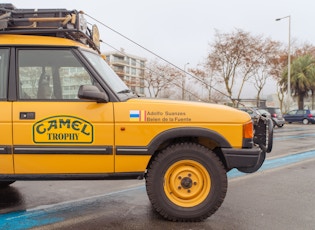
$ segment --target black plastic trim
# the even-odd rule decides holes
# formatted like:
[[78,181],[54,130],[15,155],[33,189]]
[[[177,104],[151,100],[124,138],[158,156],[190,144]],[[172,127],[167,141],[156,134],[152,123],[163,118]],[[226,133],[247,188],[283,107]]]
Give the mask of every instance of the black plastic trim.
[[229,169],[241,167],[243,168],[252,167],[256,165],[256,164],[259,159],[259,155],[261,154],[261,149],[257,147],[254,147],[250,149],[242,149],[226,148],[222,148],[222,152],[226,161],[227,167]]
[[110,146],[76,146],[78,147],[74,146],[69,147],[65,146],[60,147],[54,146],[14,146],[13,149],[13,153],[16,154],[68,154],[77,155],[82,154],[93,155],[91,154],[98,155],[109,155],[113,154],[113,148]]
[[164,142],[170,139],[186,137],[203,137],[208,138],[218,143],[219,147],[224,148],[230,148],[231,146],[227,140],[220,134],[215,131],[203,128],[195,127],[179,127],[181,128],[176,128],[167,130],[161,133],[153,139],[149,145],[149,152],[151,152],[156,149]]
[[12,154],[12,151],[11,146],[0,146],[0,154]]
[[243,145],[242,143],[243,148],[252,148],[254,145],[253,139],[251,138],[243,138]]
[[119,155],[153,155],[148,152],[148,148],[144,147],[137,147],[131,146],[133,147],[123,146],[117,146],[116,149],[116,154]]
[[14,180],[31,181],[63,180],[121,180],[138,179],[140,180],[144,178],[144,176],[145,172],[129,172],[127,173],[108,173],[86,174],[0,174],[0,181],[10,181]]

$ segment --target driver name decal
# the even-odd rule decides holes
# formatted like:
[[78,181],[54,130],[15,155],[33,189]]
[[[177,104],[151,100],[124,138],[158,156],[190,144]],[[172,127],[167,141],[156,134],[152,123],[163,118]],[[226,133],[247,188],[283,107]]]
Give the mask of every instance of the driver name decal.
[[72,144],[79,143],[93,143],[94,135],[94,130],[93,125],[85,120],[78,117],[72,116],[63,115],[61,116],[56,116],[48,117],[35,123],[33,126],[33,139],[34,143],[51,143],[49,144],[57,143],[55,144],[64,143]]
[[130,110],[129,113],[129,121],[140,122],[164,122],[162,123],[171,122],[192,122],[192,118],[185,112],[181,111],[160,111],[140,110]]

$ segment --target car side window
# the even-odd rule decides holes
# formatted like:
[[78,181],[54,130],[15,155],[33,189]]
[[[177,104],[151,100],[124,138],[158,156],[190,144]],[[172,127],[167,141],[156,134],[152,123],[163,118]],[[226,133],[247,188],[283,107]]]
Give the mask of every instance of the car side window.
[[18,52],[18,59],[19,99],[44,100],[79,100],[78,95],[78,90],[81,85],[89,85],[93,84],[93,80],[90,74],[70,50],[56,50],[46,49],[34,50],[20,49]]
[[6,99],[7,95],[8,79],[8,75],[9,57],[9,49],[0,49],[0,99]]
[[298,110],[296,114],[298,115],[302,115],[306,114],[306,111],[304,110]]
[[291,110],[293,111],[290,111],[286,114],[291,115],[295,115],[297,111],[295,110]]

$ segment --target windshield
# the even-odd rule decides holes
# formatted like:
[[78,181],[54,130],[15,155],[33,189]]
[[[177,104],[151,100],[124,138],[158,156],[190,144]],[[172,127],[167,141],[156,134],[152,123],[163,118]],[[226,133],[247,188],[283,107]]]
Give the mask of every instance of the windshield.
[[104,60],[103,58],[96,54],[86,51],[82,52],[89,61],[108,85],[117,93],[128,93],[132,92],[130,90],[125,84],[116,74],[109,66]]
[[270,113],[267,111],[263,109],[259,109],[257,110],[261,115],[265,114],[269,115]]

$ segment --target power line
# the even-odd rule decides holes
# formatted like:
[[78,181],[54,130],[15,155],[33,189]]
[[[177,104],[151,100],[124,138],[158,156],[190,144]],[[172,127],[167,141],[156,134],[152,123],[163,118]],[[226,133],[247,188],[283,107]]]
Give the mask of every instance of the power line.
[[[103,26],[117,34],[134,44],[138,46],[148,52],[160,59],[164,61],[170,65],[183,72],[191,77],[214,90],[227,97],[229,97],[229,95],[228,95],[208,84],[194,75],[186,71],[169,61],[152,51],[146,48],[140,44],[126,36],[114,29],[110,27],[93,17],[83,11],[79,12],[85,15],[98,23]],[[114,48],[111,46],[110,46],[110,47]],[[104,43],[103,40],[102,42]],[[186,91],[188,92],[187,89]],[[116,48],[115,50],[117,50]]]
[[[197,95],[192,92],[189,91],[185,89],[180,85],[174,82],[171,84],[173,84],[179,88],[185,91],[191,95],[196,98],[200,101],[205,101]],[[101,40],[100,42],[108,46],[113,49],[117,52],[123,55],[125,55],[125,53],[109,44]],[[158,75],[162,76],[161,74],[154,70],[146,66],[145,67],[145,68]],[[140,62],[136,60],[136,64],[137,63],[139,64]]]

